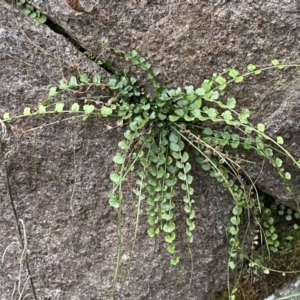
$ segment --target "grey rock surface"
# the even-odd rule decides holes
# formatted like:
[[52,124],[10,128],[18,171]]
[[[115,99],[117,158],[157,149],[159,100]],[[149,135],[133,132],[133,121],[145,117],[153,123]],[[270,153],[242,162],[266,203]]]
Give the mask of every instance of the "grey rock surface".
[[[196,86],[205,78],[225,68],[236,66],[241,70],[250,62],[260,66],[269,65],[271,60],[275,58],[288,63],[296,62],[299,58],[300,48],[298,41],[299,37],[299,21],[300,15],[296,1],[288,0],[252,1],[254,0],[216,1],[199,0],[193,1],[160,0],[152,1],[103,1],[89,0],[94,6],[92,13],[78,13],[71,9],[64,1],[54,0],[45,1],[37,0],[29,1],[61,26],[86,49],[100,56],[101,60],[109,59],[113,61],[115,69],[122,69],[127,63],[119,57],[115,57],[103,50],[103,43],[126,50],[136,49],[161,71],[160,80],[170,88],[192,84]],[[231,94],[237,99],[238,109],[245,107],[250,109],[253,123],[264,121],[270,135],[282,134],[287,140],[286,146],[292,155],[299,159],[299,150],[300,132],[298,128],[300,98],[297,93],[298,87],[299,67],[282,71],[267,72],[255,78],[245,79],[245,84],[230,87],[230,92],[223,93],[225,98]],[[250,157],[263,168],[245,166],[246,171],[263,191],[294,209],[298,208],[300,175],[290,164],[285,167],[292,173],[291,189],[295,192],[290,195],[274,169],[257,157]],[[292,96],[293,102],[288,101]]]
[[[28,261],[38,299],[92,299],[103,300],[108,298],[114,276],[118,251],[117,214],[107,203],[107,196],[111,186],[109,175],[113,167],[112,158],[124,129],[107,131],[106,124],[115,125],[112,121],[96,119],[83,120],[74,118],[66,120],[60,115],[50,117],[22,119],[7,125],[7,135],[2,142],[0,194],[0,254],[5,262],[0,264],[0,300],[10,299],[13,292],[14,283],[21,279],[20,292],[16,291],[16,297],[21,293],[29,299],[33,298],[25,267],[20,269],[21,251],[18,243],[19,237],[6,182],[8,178],[11,187],[12,195],[18,218],[23,221],[22,236],[26,236]],[[126,279],[118,284],[114,299],[168,299],[172,300],[191,299],[211,299],[218,292],[227,287],[227,230],[233,201],[225,190],[214,182],[204,173],[196,171],[194,179],[196,220],[195,241],[188,249],[185,237],[185,220],[176,215],[179,223],[177,250],[182,254],[178,269],[170,266],[164,243],[158,239],[156,243],[147,236],[146,216],[142,215],[137,242],[129,274]],[[98,66],[87,59],[80,53],[62,36],[54,33],[46,26],[38,25],[5,2],[0,0],[0,114],[22,112],[25,106],[37,107],[37,103],[48,97],[48,88],[62,79],[83,70],[90,73],[100,72],[104,78],[110,78]],[[135,224],[135,211],[132,188],[135,184],[134,177],[128,184],[127,192],[124,196],[123,215],[123,242],[121,272],[120,277],[122,280],[129,258]],[[31,128],[37,128],[29,132],[23,132]],[[182,200],[178,197],[178,208]],[[4,162],[9,172],[5,172]],[[54,121],[53,125],[45,126]]]
[[[8,134],[3,143],[5,156],[1,156],[0,207],[0,254],[6,253],[0,271],[0,300],[9,299],[18,276],[21,251],[17,245],[18,234],[7,190],[4,160],[8,167],[8,175],[18,216],[24,221],[28,243],[28,259],[38,299],[107,299],[114,277],[118,248],[117,213],[107,205],[107,197],[110,187],[109,174],[113,167],[111,160],[124,129],[106,131],[106,124],[116,125],[112,121],[93,119],[83,122],[79,119],[64,121],[62,116],[54,116],[54,126],[39,127],[50,122],[50,118],[20,120],[8,125]],[[91,13],[77,13],[61,0],[31,0],[30,2],[63,28],[86,49],[105,59],[112,60],[116,69],[122,69],[127,63],[122,59],[104,51],[101,45],[105,43],[127,50],[136,49],[161,71],[160,80],[170,87],[197,84],[213,73],[234,65],[243,66],[249,63],[265,66],[274,57],[291,63],[299,58],[299,13],[293,0],[251,1],[191,1],[161,0],[151,1],[90,1],[95,7]],[[114,299],[196,299],[211,299],[227,285],[227,233],[232,203],[230,196],[216,183],[200,170],[195,170],[196,228],[194,242],[188,250],[184,234],[184,221],[177,215],[181,228],[177,249],[182,254],[182,262],[177,269],[170,266],[164,245],[160,239],[156,244],[146,236],[146,216],[142,216],[137,243],[129,275],[117,288]],[[106,80],[110,76],[79,52],[62,35],[56,34],[46,26],[35,23],[6,2],[0,0],[0,113],[22,111],[24,106],[35,107],[38,102],[48,97],[48,88],[62,79],[82,71],[101,74]],[[264,122],[270,135],[282,135],[291,154],[299,158],[300,129],[299,69],[289,69],[263,74],[231,89],[231,93],[225,93],[224,97],[233,94],[237,100],[239,109],[247,106],[252,112],[252,122]],[[248,159],[253,159],[256,164],[245,167],[246,172],[255,180],[259,188],[295,209],[295,200],[299,199],[300,174],[288,163],[286,167],[292,174],[291,187],[295,195],[288,194],[276,171],[258,157],[242,153]],[[134,228],[135,210],[131,191],[136,182],[134,178],[129,183],[123,207],[123,252],[120,278],[122,279],[129,259]],[[30,286],[27,282],[24,293],[32,300]],[[23,130],[39,126],[36,131],[24,135]],[[26,271],[22,271],[22,284],[26,279]],[[143,82],[142,74],[137,73]]]

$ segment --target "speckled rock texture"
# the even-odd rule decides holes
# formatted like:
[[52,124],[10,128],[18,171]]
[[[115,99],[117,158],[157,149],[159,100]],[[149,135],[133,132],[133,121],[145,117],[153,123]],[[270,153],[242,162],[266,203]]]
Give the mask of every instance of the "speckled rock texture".
[[[26,267],[19,264],[23,254],[18,244],[19,236],[11,204],[13,200],[21,226],[21,234],[27,242],[27,258],[38,300],[88,299],[103,300],[108,298],[114,277],[118,251],[117,212],[108,205],[107,196],[111,186],[109,175],[113,168],[112,159],[124,129],[107,131],[107,125],[115,126],[114,121],[95,119],[84,121],[74,118],[65,121],[68,116],[54,115],[50,117],[22,119],[7,125],[7,136],[1,141],[3,152],[0,159],[0,255],[3,260],[0,265],[0,300],[11,299],[15,283],[20,282],[20,287],[15,292],[15,300],[22,294],[25,299],[34,299],[27,277]],[[152,299],[168,299],[172,300],[193,299],[211,299],[220,291],[226,289],[227,281],[228,242],[227,236],[232,200],[226,191],[204,173],[195,169],[195,208],[197,216],[194,243],[188,248],[185,236],[185,220],[180,218],[179,210],[176,217],[179,224],[177,249],[181,254],[181,263],[177,268],[171,267],[164,243],[159,238],[156,242],[147,237],[146,215],[142,215],[134,254],[128,276],[124,277],[131,250],[136,214],[132,190],[136,179],[128,180],[123,207],[123,241],[120,279],[113,299]],[[52,32],[47,26],[37,24],[6,2],[0,0],[0,115],[8,111],[12,114],[23,111],[24,106],[36,107],[39,102],[48,97],[49,87],[72,74],[78,74],[78,70],[92,73],[102,73],[102,77],[108,79],[109,75],[79,52],[62,36]],[[63,7],[70,15],[74,13],[60,3],[57,8]],[[7,178],[11,188],[11,198],[8,193]],[[45,126],[50,122],[55,122],[50,126]],[[26,132],[29,128],[37,128]],[[7,174],[4,166],[6,162]],[[180,203],[180,196],[176,202]]]
[[[28,259],[38,299],[52,300],[61,299],[108,299],[115,271],[118,247],[117,213],[107,205],[107,197],[110,187],[109,174],[114,165],[110,162],[124,129],[106,131],[107,120],[90,119],[86,122],[76,119],[65,121],[63,116],[54,116],[55,125],[41,127],[51,120],[46,118],[20,120],[8,126],[8,135],[2,143],[4,154],[1,158],[0,205],[0,254],[7,250],[0,271],[0,300],[9,299],[19,272],[20,250],[17,245],[18,233],[7,190],[4,160],[8,167],[8,175],[18,216],[25,224],[28,243]],[[300,14],[295,2],[291,0],[248,1],[186,0],[127,1],[89,0],[94,6],[92,13],[77,13],[61,0],[32,0],[28,1],[47,15],[49,19],[58,24],[82,46],[104,60],[111,59],[115,69],[122,69],[127,62],[102,49],[103,42],[125,50],[136,49],[161,71],[160,81],[170,87],[198,84],[213,73],[234,65],[242,67],[250,63],[266,66],[274,57],[287,62],[298,61],[300,48],[298,40]],[[128,277],[122,281],[129,258],[134,228],[135,210],[131,193],[135,180],[129,181],[123,209],[123,250],[120,281],[117,287],[114,299],[131,299],[210,300],[227,286],[227,232],[232,204],[230,196],[204,173],[196,169],[194,183],[197,215],[194,242],[188,250],[184,234],[184,221],[177,215],[178,222],[182,224],[177,247],[182,255],[182,261],[178,268],[171,267],[162,240],[155,242],[147,237],[146,216],[142,216],[135,252]],[[63,78],[81,71],[102,73],[103,79],[110,76],[73,47],[64,37],[51,31],[49,27],[35,23],[3,0],[0,0],[0,114],[22,110],[25,105],[33,106],[47,97],[49,87]],[[223,95],[234,95],[238,103],[238,108],[247,107],[252,111],[252,122],[265,122],[269,134],[284,136],[289,151],[298,158],[300,154],[300,98],[298,69],[289,69],[282,71],[268,72],[237,85]],[[246,171],[266,193],[295,208],[295,198],[288,194],[277,173],[260,158],[241,152],[246,158],[255,161],[254,165],[245,166]],[[286,167],[292,174],[291,187],[299,198],[300,175],[290,164]],[[33,299],[30,286],[27,282],[24,294]],[[24,135],[23,130],[33,127],[40,128]],[[26,279],[26,271],[22,271],[22,285]]]
[[[103,43],[126,50],[136,49],[161,71],[160,81],[171,87],[185,86],[191,84],[196,85],[213,73],[236,65],[242,72],[248,63],[253,63],[259,66],[267,66],[274,57],[284,62],[293,63],[298,61],[300,52],[299,33],[300,11],[298,1],[290,0],[271,0],[267,1],[257,0],[188,0],[184,1],[174,0],[115,1],[89,0],[88,3],[94,5],[92,13],[78,13],[71,9],[64,1],[54,0],[43,1],[38,0],[29,1],[62,27],[86,49],[99,56],[102,60],[109,59],[113,61],[115,69],[120,69],[127,65],[125,61],[104,51],[102,47]],[[243,84],[231,87],[229,92],[224,93],[224,96],[232,95],[236,98],[239,109],[246,107],[251,110],[253,123],[264,121],[269,134],[273,136],[280,135],[285,137],[287,149],[297,158],[299,158],[300,128],[300,102],[298,90],[300,68],[267,72],[255,78],[247,78]],[[291,188],[294,194],[288,194],[285,186],[275,170],[259,158],[244,154],[249,158],[253,159],[261,168],[249,165],[244,168],[261,190],[296,210],[299,199],[300,174],[290,164],[286,167],[292,174]],[[80,1],[84,6],[87,1]]]

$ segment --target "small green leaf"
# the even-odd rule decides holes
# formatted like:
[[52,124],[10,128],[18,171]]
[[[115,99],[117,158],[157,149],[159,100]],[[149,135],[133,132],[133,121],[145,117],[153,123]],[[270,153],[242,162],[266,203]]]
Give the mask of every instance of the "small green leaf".
[[213,91],[210,96],[209,99],[211,101],[213,101],[219,99],[219,92],[217,91]]
[[183,163],[187,161],[189,157],[188,153],[186,152],[184,152],[181,157],[181,162]]
[[190,86],[185,86],[186,93],[189,94],[193,93],[194,92],[194,88],[191,84]]
[[227,105],[226,103],[227,108],[232,109],[234,109],[236,105],[236,101],[235,98],[231,97],[230,96],[227,100]]
[[264,269],[263,273],[264,271],[264,274],[269,274],[270,273],[269,269]]
[[167,250],[170,254],[174,254],[175,250],[175,244],[171,243],[173,244],[168,244],[167,249]]
[[83,109],[86,115],[87,114],[91,114],[95,109],[94,105],[89,104],[85,104],[83,107]]
[[152,73],[154,77],[155,77],[160,74],[160,71],[156,69],[155,70],[154,68]]
[[154,228],[150,228],[147,230],[147,234],[151,237],[154,237],[155,235],[155,229]]
[[276,167],[280,168],[282,166],[282,162],[283,163],[281,159],[277,157],[275,160]]
[[257,124],[257,127],[258,131],[263,133],[265,129],[265,125],[261,123]]
[[46,16],[42,14],[38,19],[38,22],[41,24],[45,23],[47,21],[47,17]]
[[239,230],[237,230],[239,229],[232,226],[229,228],[229,230],[230,234],[234,236],[235,235],[237,235]]
[[236,267],[236,264],[232,261],[231,260],[228,264],[228,265],[233,271]]
[[186,175],[184,173],[180,172],[178,174],[178,178],[184,181],[186,180]]
[[236,78],[239,74],[239,72],[237,70],[233,69],[232,68],[229,72],[229,76],[233,78]]
[[223,112],[222,115],[225,121],[229,121],[233,119],[231,112],[227,110],[228,111]]
[[235,83],[239,83],[243,81],[244,77],[242,76],[240,76],[235,79]]
[[175,226],[176,227],[174,222],[172,220],[171,222],[164,224],[163,229],[164,232],[169,233],[173,232],[175,230]]
[[239,225],[240,223],[240,218],[237,216],[232,216],[230,220],[233,225]]
[[87,74],[83,73],[81,74],[80,75],[80,82],[82,82],[84,84],[88,84],[89,81],[88,78]]
[[110,177],[111,181],[112,181],[117,184],[119,184],[121,182],[121,178],[119,174],[115,172],[112,172],[110,175]]
[[205,89],[201,88],[199,88],[195,90],[195,93],[199,96],[204,96],[205,94]]
[[150,63],[147,63],[143,64],[140,66],[143,71],[149,70],[151,66],[151,64]]
[[184,165],[184,172],[187,173],[191,170],[191,164],[189,162],[185,162],[187,163]]
[[78,112],[80,108],[80,107],[78,103],[73,103],[75,104],[72,104],[70,111],[73,112]]
[[173,151],[178,152],[179,151],[179,147],[177,143],[171,142],[170,145],[170,149]]
[[252,64],[248,64],[247,69],[252,72],[256,69],[256,66]]
[[31,13],[31,9],[25,8],[21,10],[27,15],[29,15]]
[[[191,223],[187,226],[189,226],[189,230],[192,231],[196,228],[194,227],[196,227],[194,222],[189,222]],[[189,220],[191,219],[186,219]]]
[[69,88],[68,83],[67,85],[64,79],[63,79],[59,81],[59,89],[64,90]]
[[23,115],[26,116],[30,116],[31,112],[30,111],[30,107],[26,107],[25,109],[24,107]]
[[173,257],[170,261],[171,265],[175,265],[174,266],[178,264],[180,259],[177,255],[176,257]]
[[207,171],[211,169],[211,165],[208,163],[202,163],[201,166],[203,170]]
[[209,116],[210,119],[213,119],[217,116],[218,112],[215,108],[210,108],[204,107],[203,109],[205,113]]
[[184,115],[184,120],[188,122],[190,122],[194,120],[194,117],[192,116],[190,116],[187,114]]
[[49,90],[49,95],[50,97],[54,97],[58,94],[57,89],[57,87],[51,87]]
[[181,117],[177,115],[178,116],[173,115],[169,115],[169,119],[171,122],[175,122]]
[[276,139],[277,143],[281,145],[284,144],[284,141],[282,137],[280,136],[279,135]]
[[70,87],[73,87],[78,85],[77,82],[77,80],[75,76],[71,76],[68,84],[69,84]]
[[31,12],[33,13],[29,14],[29,17],[33,19],[34,19],[38,16],[37,15],[35,12]]
[[193,181],[193,176],[189,174],[186,176],[186,180],[188,184],[191,184]]
[[238,118],[239,118],[240,122],[244,124],[247,124],[248,122],[247,118],[248,119],[250,115],[250,113],[249,109],[245,108],[243,108],[241,113]]
[[215,81],[220,85],[222,85],[226,83],[227,82],[226,78],[222,77],[223,76],[219,75],[215,78]]
[[185,110],[181,108],[177,109],[174,110],[175,114],[181,117],[183,117],[185,113]]
[[279,65],[279,61],[277,59],[273,59],[271,62],[273,66],[275,66]]
[[93,83],[96,85],[100,85],[101,83],[101,76],[98,74],[96,74],[93,78]]
[[192,209],[189,215],[190,220],[191,219],[195,218],[195,211],[193,210]]
[[46,106],[48,106],[51,102],[51,100],[50,99],[46,99],[42,101],[41,104],[41,105]]
[[275,233],[274,232],[271,236],[272,241],[274,241],[278,239],[278,235]]
[[177,135],[174,133],[172,131],[169,137],[169,141],[172,142],[176,143],[177,144],[179,139]]
[[183,168],[183,165],[180,161],[176,161],[176,167],[180,169]]
[[111,115],[112,113],[113,112],[111,107],[104,106],[100,109],[102,110],[100,111],[102,116],[105,117],[107,117]]
[[241,207],[235,206],[233,210],[232,209],[232,213],[236,216],[240,215],[242,213],[243,209]]
[[125,141],[127,140],[123,140],[119,142],[118,145],[120,149],[124,150],[128,150],[129,148],[129,146],[127,142]]
[[62,112],[63,111],[64,103],[59,102],[57,103],[56,103],[55,107],[55,111],[58,112]]
[[287,221],[291,221],[292,220],[292,216],[291,215],[287,215],[286,218]]
[[[168,221],[173,219],[174,216],[172,212],[170,213],[165,213],[161,216],[162,218],[163,219]],[[175,227],[175,224],[174,225]]]
[[190,204],[186,204],[184,207],[184,211],[188,214],[191,212],[191,208]]
[[221,84],[223,85],[219,85],[218,89],[222,91],[223,90],[227,87],[227,84]]
[[269,228],[270,233],[274,233],[276,229],[274,228],[276,227],[272,226]]
[[273,155],[273,150],[270,148],[266,148],[265,151],[266,156],[268,157],[272,157]]
[[290,180],[291,178],[291,174],[289,172],[285,172],[284,177],[286,178],[284,179]]
[[125,158],[120,154],[122,153],[118,153],[113,157],[113,161],[118,164],[124,164],[125,160]]
[[136,50],[131,50],[130,54],[132,58],[138,56],[138,51]]
[[7,112],[3,114],[3,120],[9,120],[10,118],[10,114]]
[[176,236],[175,232],[171,232],[170,234],[165,236],[164,238],[165,242],[170,243],[172,243],[176,237]]
[[115,208],[119,208],[120,206],[120,204],[117,198],[113,196],[109,196],[109,202],[110,206],[114,207]]
[[40,103],[38,105],[38,113],[41,114],[42,114],[46,113],[46,107],[44,106]]
[[201,132],[204,134],[208,136],[211,136],[213,133],[214,132],[210,129],[212,128],[207,127]]

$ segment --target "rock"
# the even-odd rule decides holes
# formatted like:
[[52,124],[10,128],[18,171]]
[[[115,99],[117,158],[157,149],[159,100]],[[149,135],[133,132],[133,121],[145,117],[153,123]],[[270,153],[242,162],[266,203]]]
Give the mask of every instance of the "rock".
[[[64,1],[52,0],[46,2],[39,0],[29,1],[62,27],[86,49],[99,56],[102,60],[109,59],[113,61],[115,69],[123,69],[127,63],[119,57],[103,51],[103,43],[128,51],[136,49],[161,71],[160,81],[173,88],[192,84],[196,87],[205,78],[210,78],[213,73],[236,65],[241,71],[246,69],[246,64],[253,63],[259,66],[269,65],[272,59],[276,58],[288,63],[294,63],[296,56],[300,49],[297,41],[299,33],[298,24],[298,9],[294,1],[287,0],[283,1],[199,1],[172,1],[131,1],[125,3],[121,1],[88,1],[95,6],[91,13],[77,13],[70,9]],[[264,121],[270,135],[275,138],[277,133],[283,133],[287,142],[285,146],[292,155],[299,159],[299,148],[300,132],[297,128],[298,122],[300,100],[296,93],[298,88],[297,79],[300,69],[296,68],[283,71],[275,70],[266,72],[255,78],[244,78],[244,84],[229,87],[223,98],[232,95],[236,98],[238,111],[245,107],[250,109],[253,124]],[[247,153],[256,163],[252,166],[244,166],[246,171],[261,190],[294,209],[298,209],[300,173],[288,163],[285,168],[292,174],[291,189],[294,193],[289,193],[275,169],[259,158]],[[294,116],[286,129],[287,116]],[[288,101],[293,96],[293,105]],[[257,163],[263,168],[257,169]]]
[[[107,197],[111,186],[109,175],[113,167],[112,159],[124,130],[106,131],[106,124],[115,125],[111,120],[92,118],[84,121],[74,118],[67,120],[61,115],[47,117],[20,119],[7,125],[7,134],[2,143],[0,194],[0,253],[5,255],[0,271],[0,299],[10,299],[16,279],[21,278],[21,287],[28,299],[33,299],[30,283],[25,281],[28,274],[25,266],[19,270],[22,253],[18,244],[19,236],[5,179],[9,179],[12,195],[23,238],[27,243],[27,257],[36,293],[38,299],[108,299],[115,273],[118,251],[117,212],[108,205]],[[129,275],[124,279],[125,270],[129,260],[135,224],[136,212],[131,192],[135,183],[134,178],[129,182],[123,205],[123,240],[120,276],[114,299],[211,299],[227,286],[227,229],[233,204],[230,195],[201,171],[194,173],[196,223],[194,242],[189,249],[185,236],[185,221],[181,214],[176,215],[179,224],[177,250],[181,255],[181,262],[177,268],[171,266],[163,241],[159,238],[156,242],[147,236],[146,216],[142,215]],[[55,34],[46,26],[37,24],[5,2],[0,1],[0,58],[1,62],[0,77],[0,112],[21,113],[26,106],[37,107],[37,103],[48,97],[48,89],[62,79],[83,70],[91,74],[98,72],[106,80],[110,77],[79,52],[61,35]],[[61,7],[70,14],[63,2],[56,8],[49,2],[53,15]],[[179,209],[181,200],[179,196],[177,201]],[[31,128],[37,128],[29,132],[24,132]],[[4,166],[4,161],[7,166],[7,174]],[[46,125],[51,122],[55,123],[50,126]]]
[[[8,126],[8,135],[3,145],[5,155],[2,159],[1,167],[6,160],[13,198],[18,216],[24,223],[28,244],[28,261],[38,299],[108,299],[115,272],[118,251],[117,214],[106,202],[111,185],[109,175],[113,167],[112,159],[124,130],[106,131],[106,124],[116,125],[108,120],[90,119],[85,122],[78,119],[64,121],[61,115],[34,119],[18,120]],[[71,9],[65,1],[51,0],[47,1],[31,0],[32,4],[60,26],[86,50],[105,60],[111,59],[115,69],[123,69],[128,63],[120,57],[103,50],[103,43],[126,50],[136,49],[161,71],[159,81],[172,88],[192,84],[196,86],[213,73],[235,65],[241,69],[249,63],[267,65],[274,57],[291,63],[299,52],[297,10],[293,1],[171,1],[89,1],[95,8],[89,13],[78,13]],[[163,242],[159,239],[156,244],[147,235],[146,215],[142,215],[135,249],[128,277],[123,279],[130,254],[135,224],[135,209],[131,193],[135,180],[129,181],[123,207],[123,244],[120,277],[114,299],[210,299],[226,288],[228,268],[227,245],[227,230],[233,203],[228,193],[205,173],[197,169],[194,175],[196,220],[195,241],[188,250],[184,232],[185,220],[177,214],[179,225],[177,249],[183,255],[178,268],[171,267]],[[91,74],[100,73],[106,81],[110,76],[79,52],[69,41],[46,26],[34,23],[5,2],[0,1],[0,58],[2,65],[0,72],[0,113],[22,111],[25,106],[34,107],[40,101],[48,97],[49,88],[63,78],[85,71]],[[289,152],[299,159],[299,101],[298,83],[299,69],[289,69],[282,71],[271,71],[254,78],[245,78],[244,84],[233,86],[223,97],[232,95],[237,99],[238,110],[247,106],[252,112],[252,123],[264,121],[268,132],[272,137],[283,136]],[[1,200],[0,253],[7,252],[0,273],[0,295],[9,299],[18,275],[21,252],[17,245],[19,237],[7,190],[5,169],[1,169],[0,195]],[[295,194],[289,194],[276,171],[259,157],[248,153],[240,152],[255,163],[243,167],[260,189],[293,208],[299,199],[300,172],[287,162],[284,168],[292,174],[291,189]],[[142,73],[135,70],[145,88],[149,88]],[[24,129],[39,127],[34,132],[24,135]],[[31,294],[30,284],[26,284],[24,294]],[[26,271],[22,271],[22,284],[26,283]],[[42,126],[54,121],[53,126]]]

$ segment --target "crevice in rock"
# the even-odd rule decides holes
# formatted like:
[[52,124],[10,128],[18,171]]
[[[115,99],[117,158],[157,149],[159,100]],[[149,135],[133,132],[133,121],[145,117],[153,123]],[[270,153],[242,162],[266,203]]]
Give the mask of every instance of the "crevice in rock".
[[[104,62],[100,64],[97,63],[97,59],[94,54],[89,51],[85,48],[75,39],[68,34],[64,28],[63,28],[46,15],[47,17],[47,21],[43,24],[47,26],[51,29],[51,30],[58,34],[60,34],[64,36],[78,51],[82,53],[89,59],[96,63],[107,72],[111,74],[115,74],[115,70],[112,68],[108,62]],[[87,55],[87,54],[91,54],[92,55]]]
[[[112,68],[110,62],[101,62],[101,64],[97,62],[97,60],[96,56],[81,45],[78,41],[68,34],[68,32],[54,21],[47,15],[43,13],[47,18],[46,22],[42,24],[46,26],[47,26],[54,32],[58,34],[62,35],[80,52],[84,54],[87,58],[96,63],[107,72],[111,74],[115,74],[116,71]],[[17,5],[17,0],[3,0],[9,4],[13,5],[19,9],[20,10]],[[38,9],[31,4],[29,5],[33,6],[36,9]]]
[[[80,43],[69,35],[61,26],[57,24],[47,16],[47,21],[43,24],[47,26],[51,29],[51,30],[58,34],[60,34],[64,36],[78,51],[82,53],[89,59],[96,63],[97,63],[97,59],[94,54],[89,51],[83,47]],[[104,62],[100,64],[97,64],[107,72],[114,75],[115,71],[108,62]],[[87,55],[88,53],[92,55]]]

